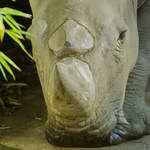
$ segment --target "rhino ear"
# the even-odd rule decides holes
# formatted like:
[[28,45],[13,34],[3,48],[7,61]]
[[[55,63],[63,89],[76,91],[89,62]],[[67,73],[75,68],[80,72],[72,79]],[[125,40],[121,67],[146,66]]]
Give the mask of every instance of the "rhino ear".
[[146,0],[138,0],[138,8],[139,8],[143,5]]

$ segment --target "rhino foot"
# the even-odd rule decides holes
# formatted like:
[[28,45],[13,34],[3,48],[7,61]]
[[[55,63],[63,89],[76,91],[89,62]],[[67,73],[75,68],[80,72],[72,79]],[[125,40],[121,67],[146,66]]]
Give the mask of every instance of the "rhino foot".
[[138,104],[135,109],[132,109],[132,111],[127,113],[126,112],[126,117],[128,121],[130,124],[130,132],[132,133],[133,137],[140,137],[144,135],[150,134],[150,108],[146,104],[145,102],[141,104],[141,103]]
[[109,139],[110,145],[114,145],[119,144],[126,141],[130,140],[134,140],[143,137],[145,135],[146,135],[150,134],[150,110],[146,104],[142,105],[139,105],[140,106],[139,108],[135,107],[137,108],[134,110],[133,109],[129,111],[125,110],[129,113],[124,113],[126,114],[125,116],[130,124],[118,123],[115,128],[111,133]]
[[115,129],[111,132],[109,141],[110,143],[110,145],[115,145],[120,144],[126,141],[130,140],[134,140],[139,138],[143,136],[144,134],[145,133],[141,134],[137,134],[137,132],[134,132],[133,128],[132,130],[132,125],[131,125],[127,127],[126,125],[122,124],[123,125],[119,124],[117,125],[116,125]]
[[117,124],[115,128],[111,133],[110,136],[110,145],[115,145],[123,142],[126,141],[126,137],[129,135],[128,128],[124,126],[127,126],[125,125]]

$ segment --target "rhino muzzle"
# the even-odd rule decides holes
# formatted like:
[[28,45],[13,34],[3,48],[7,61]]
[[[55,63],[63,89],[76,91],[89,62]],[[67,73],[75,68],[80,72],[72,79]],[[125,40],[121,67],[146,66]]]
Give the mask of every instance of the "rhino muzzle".
[[74,119],[82,116],[87,117],[89,117],[90,113],[88,112],[92,109],[92,105],[95,100],[95,85],[92,74],[88,65],[88,64],[78,59],[72,57],[68,57],[63,59],[56,63],[56,66],[54,75],[53,92],[53,96],[51,100],[55,111],[53,111],[58,113],[56,114],[61,114],[62,119],[63,118],[69,118],[67,117]]
[[[72,57],[68,57],[63,59],[56,63],[55,70],[53,76],[53,82],[50,103],[51,103],[51,107],[49,115],[49,119],[47,123],[46,134],[48,141],[52,144],[59,146],[85,146],[85,143],[88,143],[90,146],[97,143],[100,144],[100,138],[97,138],[98,142],[94,140],[95,136],[99,134],[100,130],[97,130],[99,124],[99,120],[97,123],[94,105],[95,101],[96,92],[95,88],[95,84],[92,73],[87,63]],[[86,135],[89,135],[88,138],[86,138]],[[81,137],[81,132],[83,134]],[[73,145],[73,141],[75,142]]]

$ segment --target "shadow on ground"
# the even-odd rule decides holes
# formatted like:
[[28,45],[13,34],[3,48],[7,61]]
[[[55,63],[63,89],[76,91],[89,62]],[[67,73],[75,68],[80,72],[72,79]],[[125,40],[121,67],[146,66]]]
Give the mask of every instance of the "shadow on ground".
[[0,145],[0,150],[20,150],[22,149],[18,149],[10,147],[4,145]]

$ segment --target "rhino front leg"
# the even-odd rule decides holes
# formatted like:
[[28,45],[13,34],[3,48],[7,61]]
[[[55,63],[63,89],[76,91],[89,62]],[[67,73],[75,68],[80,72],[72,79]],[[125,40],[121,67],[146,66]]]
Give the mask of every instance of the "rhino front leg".
[[128,136],[126,136],[127,140],[129,138],[136,138],[144,135],[150,133],[150,110],[148,106],[146,105],[145,100],[145,91],[150,73],[150,27],[150,19],[149,21],[150,13],[150,1],[146,1],[146,3],[140,9],[138,13],[138,18],[139,38],[139,42],[140,46],[139,51],[139,55],[137,63],[133,70],[129,76],[126,92],[126,94],[124,106],[124,112],[126,117],[130,124],[130,128],[128,130]]

